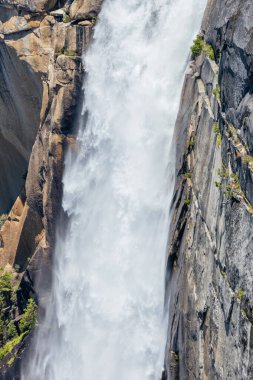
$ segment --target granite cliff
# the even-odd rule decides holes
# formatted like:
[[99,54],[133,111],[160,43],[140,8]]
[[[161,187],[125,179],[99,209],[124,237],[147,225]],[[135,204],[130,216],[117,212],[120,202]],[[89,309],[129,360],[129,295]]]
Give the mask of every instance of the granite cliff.
[[[63,157],[67,146],[75,147],[75,132],[74,127],[80,98],[84,71],[82,56],[90,42],[94,25],[101,1],[67,1],[45,0],[36,1],[24,0],[0,0],[0,9],[0,156],[1,160],[0,183],[0,265],[3,282],[1,297],[1,320],[6,328],[0,329],[1,345],[3,349],[0,353],[1,378],[12,378],[18,375],[18,359],[28,335],[28,329],[16,345],[16,336],[21,337],[20,320],[25,313],[30,300],[34,299],[40,303],[42,313],[45,305],[47,292],[50,287],[51,263],[54,242],[56,221],[59,216],[61,208]],[[13,322],[17,331],[11,329]]]
[[253,247],[252,229],[253,223],[253,146],[252,142],[253,120],[252,76],[253,48],[253,3],[247,0],[239,1],[209,0],[200,33],[193,47],[195,53],[186,75],[176,128],[177,158],[177,182],[173,205],[173,219],[169,252],[169,268],[173,271],[169,278],[170,310],[168,347],[169,369],[173,379],[253,379],[252,354],[253,344],[253,320],[252,269]]
[[[252,275],[253,243],[252,239],[253,197],[252,177],[253,167],[253,100],[252,96],[253,58],[253,3],[249,0],[209,0],[200,33],[196,40],[194,53],[186,74],[175,132],[177,181],[173,200],[168,263],[168,293],[170,308],[166,365],[171,379],[253,379],[253,314]],[[0,0],[0,156],[1,160],[0,183],[0,265],[3,282],[0,286],[1,320],[15,327],[18,332],[0,330],[1,346],[16,339],[10,349],[0,355],[0,379],[19,379],[19,367],[23,349],[29,339],[32,324],[24,325],[28,309],[34,319],[35,306],[29,308],[33,299],[38,303],[43,314],[50,285],[52,252],[54,248],[55,226],[61,210],[63,159],[66,147],[75,148],[75,123],[85,70],[81,58],[92,38],[92,31],[102,0],[73,1],[39,0]]]

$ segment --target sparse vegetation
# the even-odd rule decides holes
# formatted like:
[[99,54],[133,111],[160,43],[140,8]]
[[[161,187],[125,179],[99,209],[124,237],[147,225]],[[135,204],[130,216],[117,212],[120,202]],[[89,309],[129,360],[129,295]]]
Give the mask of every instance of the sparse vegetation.
[[241,289],[237,289],[234,294],[235,297],[240,303],[244,297],[245,297],[246,293],[243,289],[239,288]]
[[9,358],[8,365],[12,364],[15,358],[16,352],[15,348],[32,329],[35,325],[37,320],[37,306],[35,302],[32,298],[29,299],[25,309],[19,321],[15,319],[21,310],[18,307],[17,293],[19,286],[19,278],[16,273],[3,273],[3,269],[0,278],[0,348],[0,360],[4,358],[7,355],[14,354]]
[[29,300],[26,308],[23,315],[22,316],[19,325],[20,331],[23,332],[30,331],[35,325],[37,321],[37,305],[33,299],[31,297]]
[[227,273],[225,271],[221,271],[221,274],[225,281],[226,279],[227,281]]
[[77,54],[77,52],[73,50],[66,50],[65,52],[64,50],[64,55],[67,56],[76,56]]
[[63,21],[62,19],[63,23],[69,23],[73,20],[72,19],[68,14],[65,14],[63,17]]
[[217,99],[219,102],[221,99],[221,91],[220,86],[218,83],[215,89],[214,88],[212,92],[213,94]]
[[207,43],[204,43],[203,51],[210,59],[214,61],[215,59],[215,53],[213,48],[211,44]]
[[247,318],[247,312],[245,308],[243,309],[242,310],[242,314],[244,318]]
[[191,50],[194,57],[198,57],[202,52],[203,47],[204,45],[204,41],[201,37],[200,35],[197,35],[196,39],[193,41],[193,45],[191,46]]
[[191,205],[190,204],[190,199],[186,198],[184,201],[184,204],[187,206]]
[[12,274],[10,273],[4,273],[0,278],[0,294],[4,296],[5,298],[6,294],[6,293],[10,293],[12,289]]
[[217,173],[220,178],[224,179],[229,177],[229,171],[227,167],[223,164],[222,163],[222,168],[217,170]]
[[214,122],[213,126],[213,130],[215,134],[221,133],[220,132],[219,125],[217,121],[215,122]]
[[253,214],[253,207],[250,203],[248,206],[248,211],[252,216]]
[[0,359],[1,359],[12,352],[15,347],[19,344],[27,333],[27,332],[22,334],[7,342],[0,350]]
[[7,214],[3,214],[1,215],[0,216],[0,230],[2,226],[4,223],[5,223],[8,218],[8,215]]
[[222,142],[222,137],[221,135],[219,126],[218,122],[214,122],[213,129],[214,132],[217,136],[217,145],[220,149]]
[[185,178],[190,179],[192,178],[192,173],[191,172],[187,172],[185,173],[184,174]]
[[193,138],[191,138],[189,142],[189,147],[192,147],[192,149],[195,145],[195,139]]
[[60,56],[60,55],[64,55],[70,57],[72,57],[77,56],[77,52],[73,50],[66,50],[63,48],[62,48],[55,54],[56,58]]
[[252,163],[253,163],[253,157],[249,155],[246,155],[242,156],[242,159],[243,163],[249,163],[247,164]]
[[205,41],[204,40],[200,35],[197,35],[196,39],[193,41],[193,45],[191,46],[191,50],[194,57],[195,58],[199,56],[202,52],[206,55],[212,60],[215,60],[215,53],[213,48],[211,44]]

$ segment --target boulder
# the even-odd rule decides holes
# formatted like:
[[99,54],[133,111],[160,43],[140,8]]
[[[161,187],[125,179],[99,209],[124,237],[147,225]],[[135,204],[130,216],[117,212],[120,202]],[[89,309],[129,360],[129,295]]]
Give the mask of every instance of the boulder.
[[75,0],[70,7],[69,12],[71,18],[74,19],[89,19],[97,16],[101,7],[101,6],[103,0],[85,0],[87,1],[79,0]]

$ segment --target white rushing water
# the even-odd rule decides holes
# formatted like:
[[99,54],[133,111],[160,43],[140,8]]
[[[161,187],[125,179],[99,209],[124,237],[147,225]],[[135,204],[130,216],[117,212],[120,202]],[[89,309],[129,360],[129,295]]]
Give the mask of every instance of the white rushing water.
[[54,280],[51,300],[47,310],[46,319],[38,335],[28,370],[22,380],[159,380],[162,372],[165,351],[167,318],[164,300],[165,296],[166,247],[169,227],[169,211],[174,182],[173,178],[174,164],[170,160],[170,151],[184,70],[192,38],[198,31],[206,0],[105,0],[95,31],[95,40],[85,58],[85,64],[88,75],[85,84],[84,116],[80,122],[78,138],[80,148],[76,158],[68,154],[65,171],[63,208],[71,219],[65,236],[59,236],[55,255]]

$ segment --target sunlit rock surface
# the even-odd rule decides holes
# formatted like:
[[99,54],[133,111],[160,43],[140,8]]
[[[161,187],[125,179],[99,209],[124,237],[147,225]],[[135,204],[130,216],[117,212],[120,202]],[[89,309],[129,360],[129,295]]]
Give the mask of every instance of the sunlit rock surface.
[[[95,21],[94,14],[90,17],[82,16],[75,20],[75,14],[69,17],[70,2],[57,2],[64,10],[50,13],[57,9],[55,1],[7,1],[0,1],[0,149],[1,166],[0,175],[0,214],[8,214],[7,220],[0,228],[0,268],[16,267],[23,277],[20,287],[26,289],[31,288],[39,298],[42,312],[46,302],[51,276],[51,261],[55,235],[55,225],[61,209],[63,157],[67,146],[75,146],[75,133],[74,126],[80,98],[84,71],[82,56],[90,42]],[[6,362],[0,363],[1,371],[0,379],[8,379],[19,378],[19,360],[17,360],[7,369]],[[77,25],[80,21],[84,25]],[[28,296],[24,291],[24,297]],[[98,8],[96,2],[96,13]]]

